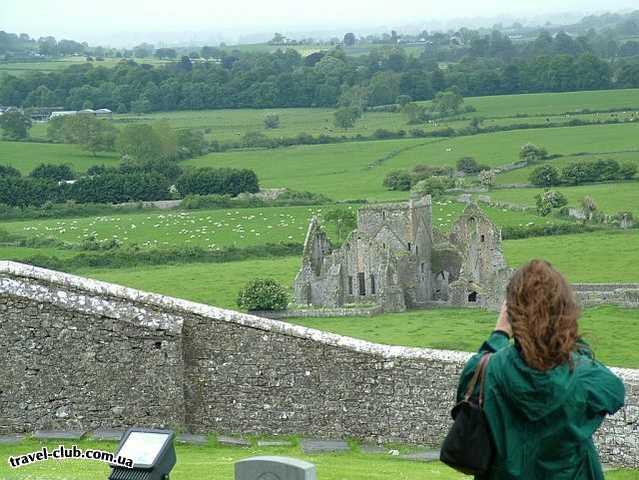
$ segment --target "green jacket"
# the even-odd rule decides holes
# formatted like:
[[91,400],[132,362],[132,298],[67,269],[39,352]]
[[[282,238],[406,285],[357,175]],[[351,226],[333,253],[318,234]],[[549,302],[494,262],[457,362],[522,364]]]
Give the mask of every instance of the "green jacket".
[[568,364],[559,366],[547,372],[542,372],[527,366],[520,355],[518,347],[511,345],[506,334],[494,331],[480,349],[467,363],[462,373],[457,393],[457,401],[461,400],[483,352],[494,352],[486,369],[484,407],[497,454],[490,474],[485,480],[603,480],[603,474],[592,436],[602,422],[606,414],[613,414],[623,406],[625,393],[623,382],[607,368],[592,358],[586,346],[573,354],[574,366],[572,370]]

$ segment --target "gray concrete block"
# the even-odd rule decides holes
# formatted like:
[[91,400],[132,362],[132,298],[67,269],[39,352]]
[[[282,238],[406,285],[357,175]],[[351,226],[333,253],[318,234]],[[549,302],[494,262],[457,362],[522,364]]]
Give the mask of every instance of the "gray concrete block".
[[231,446],[237,446],[246,447],[250,446],[250,442],[244,439],[236,437],[224,436],[217,436],[217,442],[222,445]]
[[63,431],[53,430],[49,431],[43,430],[37,430],[34,434],[34,438],[42,440],[55,440],[59,439],[64,440],[80,440],[85,435],[86,431]]
[[316,469],[314,465],[308,462],[288,457],[264,456],[259,456],[241,460],[235,463],[235,480],[316,480]]
[[200,445],[204,445],[208,443],[208,437],[205,435],[190,434],[186,433],[184,434],[178,435],[176,441],[179,443],[183,443]]
[[91,433],[90,436],[91,439],[101,441],[120,441],[125,432],[124,430],[112,429],[98,429]]
[[293,442],[292,442],[288,440],[261,440],[257,441],[257,446],[260,447],[277,447],[279,446],[284,447],[288,447],[293,446]]
[[7,445],[16,444],[20,442],[24,439],[24,435],[16,434],[12,434],[14,435],[0,435],[0,445]]
[[301,441],[302,451],[306,454],[315,454],[332,452],[349,451],[350,449],[347,443],[341,440],[327,440],[305,439]]
[[399,458],[409,460],[427,462],[438,461],[440,457],[440,450],[428,450],[427,451],[423,451],[400,455]]

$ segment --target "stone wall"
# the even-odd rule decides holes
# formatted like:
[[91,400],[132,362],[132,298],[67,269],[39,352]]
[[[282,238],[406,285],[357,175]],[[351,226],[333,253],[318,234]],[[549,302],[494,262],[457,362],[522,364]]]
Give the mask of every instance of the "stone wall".
[[[40,428],[91,428],[135,425],[180,427],[196,432],[276,434],[286,433],[324,437],[354,437],[371,441],[439,444],[448,428],[457,379],[468,353],[380,345],[276,321],[143,292],[9,262],[0,262],[0,365],[4,366],[0,379],[0,433],[25,432]],[[620,413],[606,420],[597,440],[604,462],[639,468],[639,370],[615,369],[627,386],[627,405]]]
[[609,304],[632,308],[639,308],[639,284],[572,284],[579,302],[582,307],[590,307],[600,305]]

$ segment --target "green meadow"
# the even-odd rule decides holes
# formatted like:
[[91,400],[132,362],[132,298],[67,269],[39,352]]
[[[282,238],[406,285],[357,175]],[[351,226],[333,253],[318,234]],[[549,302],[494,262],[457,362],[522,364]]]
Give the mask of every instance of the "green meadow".
[[[157,210],[129,214],[59,219],[6,221],[2,225],[2,229],[15,235],[41,239],[54,239],[72,244],[78,244],[89,239],[100,242],[116,239],[124,245],[136,245],[143,248],[167,248],[185,246],[195,246],[212,249],[232,246],[241,247],[271,243],[303,243],[310,219],[315,216],[321,219],[326,212],[335,208],[357,210],[358,205],[326,206],[309,206],[198,210]],[[566,223],[566,220],[540,217],[534,214],[487,207],[486,212],[497,225],[511,227],[535,224],[551,224]],[[433,225],[445,233],[463,211],[464,205],[448,200],[433,202]],[[334,226],[328,222],[325,227],[330,237],[335,238]]]
[[[588,195],[592,197],[600,210],[608,214],[613,214],[623,211],[631,211],[635,216],[639,215],[639,181],[630,181],[619,183],[609,183],[593,184],[570,187],[565,186],[553,187],[566,196],[570,206],[579,206],[582,199]],[[543,188],[515,188],[494,190],[489,193],[492,199],[530,206],[535,206],[535,195],[543,191]]]
[[551,153],[567,155],[583,152],[603,153],[624,150],[639,150],[639,124],[621,124],[512,131],[442,139],[415,139],[359,142],[325,145],[308,145],[268,150],[245,150],[211,154],[187,161],[185,165],[223,167],[241,167],[255,170],[263,185],[270,187],[284,186],[297,190],[304,190],[322,193],[336,199],[352,199],[356,198],[389,199],[402,197],[403,192],[387,192],[382,185],[383,178],[389,171],[397,169],[409,169],[418,164],[441,165],[454,165],[459,158],[466,156],[475,157],[479,163],[495,167],[517,161],[521,146],[529,142],[544,146]]
[[[87,61],[85,56],[71,56],[53,60],[31,61],[27,62],[5,61],[0,62],[0,76],[7,75],[19,76],[29,73],[38,72],[47,73],[59,71],[73,65],[81,65],[90,63],[95,67],[100,66],[110,68],[115,66],[123,59],[115,58],[106,58],[101,61],[95,60],[91,62]],[[141,59],[133,59],[137,62],[142,64],[159,65],[167,63],[167,61],[154,58],[145,58]]]
[[23,175],[28,173],[42,163],[69,164],[78,172],[84,172],[93,165],[103,164],[108,165],[117,165],[120,157],[115,153],[101,153],[96,156],[83,150],[77,145],[28,142],[14,142],[0,141],[0,165],[10,165],[20,170]]

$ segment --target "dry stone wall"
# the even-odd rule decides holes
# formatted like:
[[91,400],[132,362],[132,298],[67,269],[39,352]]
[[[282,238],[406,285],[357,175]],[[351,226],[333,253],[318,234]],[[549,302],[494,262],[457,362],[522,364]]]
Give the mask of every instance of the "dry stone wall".
[[[199,432],[276,434],[287,433],[323,437],[352,437],[379,442],[440,443],[450,424],[449,411],[453,403],[457,379],[469,353],[380,345],[276,321],[98,282],[9,262],[0,262],[0,412],[0,433],[23,432],[49,428],[84,429],[137,425],[174,427]],[[639,371],[616,369],[627,386],[627,405],[620,413],[606,420],[597,440],[604,462],[639,468]]]

